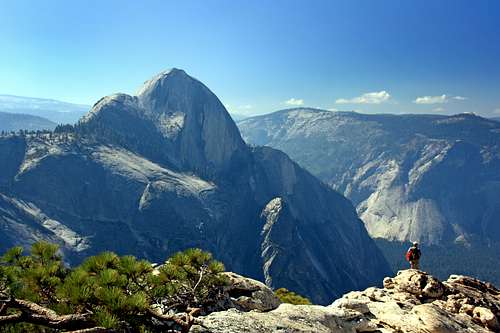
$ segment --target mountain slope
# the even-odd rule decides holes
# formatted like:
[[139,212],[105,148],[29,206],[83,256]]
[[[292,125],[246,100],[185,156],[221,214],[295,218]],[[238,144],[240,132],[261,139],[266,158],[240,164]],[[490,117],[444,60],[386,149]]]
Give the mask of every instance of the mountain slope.
[[49,99],[26,97],[0,94],[0,111],[10,113],[31,115],[45,118],[57,124],[72,124],[78,121],[79,118],[89,111],[90,106],[70,103]]
[[74,128],[60,133],[0,137],[0,158],[10,156],[7,168],[0,173],[0,234],[14,244],[27,233],[35,239],[48,238],[61,244],[70,261],[105,250],[128,253],[158,261],[172,253],[190,247],[200,247],[211,252],[230,269],[267,282],[271,286],[288,288],[309,296],[316,302],[325,303],[353,288],[358,289],[374,283],[389,272],[387,262],[368,235],[353,206],[347,199],[323,184],[280,152],[270,148],[249,148],[243,141],[235,124],[219,100],[207,87],[181,70],[173,69],[148,80],[137,96],[119,94],[106,97],[97,102],[92,109]]
[[4,131],[33,130],[52,130],[56,127],[56,123],[49,120],[41,117],[23,114],[15,114],[3,112],[0,112],[0,131]]
[[242,120],[248,118],[248,116],[242,114],[232,113],[230,115],[235,122],[241,121]]
[[304,167],[352,200],[372,237],[377,238],[377,244],[395,271],[407,265],[403,255],[408,247],[408,241],[420,240],[423,248],[422,268],[444,278],[456,272],[500,283],[500,274],[496,268],[500,263],[500,175],[500,123],[469,114],[451,116],[429,115],[370,115],[351,112],[335,112],[313,109],[291,109],[248,119],[238,123],[244,138],[249,144],[266,145],[283,150]]
[[248,119],[238,124],[247,143],[270,146],[285,151],[300,164],[352,200],[371,235],[391,240],[419,240],[427,244],[438,244],[444,241],[468,242],[478,239],[488,242],[500,242],[500,226],[497,218],[500,212],[500,124],[471,114],[463,114],[451,116],[411,115],[369,115],[350,112],[333,112],[311,109],[294,109]]

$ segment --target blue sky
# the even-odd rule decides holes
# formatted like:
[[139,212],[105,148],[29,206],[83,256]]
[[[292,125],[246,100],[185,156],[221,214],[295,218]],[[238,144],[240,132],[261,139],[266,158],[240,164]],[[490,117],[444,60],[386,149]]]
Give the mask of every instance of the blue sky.
[[474,112],[487,116],[500,115],[500,1],[462,1],[458,0],[406,1],[358,1],[354,0],[338,1],[280,1],[212,1],[125,1],[88,0],[84,1],[50,1],[0,0],[0,94],[8,94],[59,99],[70,102],[92,104],[102,96],[116,92],[134,93],[145,80],[162,70],[172,67],[182,68],[206,84],[233,113],[257,114],[300,105],[330,109],[381,112],[445,113]]

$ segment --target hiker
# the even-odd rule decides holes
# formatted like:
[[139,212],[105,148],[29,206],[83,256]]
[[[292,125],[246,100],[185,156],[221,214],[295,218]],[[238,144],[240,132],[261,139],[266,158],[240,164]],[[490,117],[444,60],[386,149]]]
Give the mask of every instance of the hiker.
[[418,246],[418,242],[413,242],[413,246],[409,248],[406,254],[406,260],[410,262],[410,265],[411,269],[415,269],[419,270],[419,261],[421,256],[421,252]]

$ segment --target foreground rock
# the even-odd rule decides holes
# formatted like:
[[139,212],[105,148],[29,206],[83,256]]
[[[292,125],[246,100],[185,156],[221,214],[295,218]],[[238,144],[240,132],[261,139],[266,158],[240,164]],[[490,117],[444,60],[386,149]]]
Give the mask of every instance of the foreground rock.
[[[232,272],[224,272],[223,274],[227,279],[227,284],[223,289],[222,294],[216,299],[212,299],[213,303],[204,308],[200,309],[202,315],[218,311],[219,312],[231,309],[244,312],[252,311],[265,312],[277,309],[281,303],[280,299],[274,294],[273,290],[261,282]],[[171,304],[165,303],[159,303],[152,306],[159,315],[170,315],[175,313],[172,309]]]
[[251,332],[370,332],[436,333],[455,332],[500,332],[500,291],[492,285],[470,277],[452,275],[446,282],[441,282],[432,276],[417,270],[399,271],[397,277],[384,279],[384,288],[369,288],[363,291],[350,292],[329,306],[316,306],[281,304],[277,309],[263,313],[255,311],[245,312],[234,309],[213,313],[205,317],[198,318],[197,325],[192,327],[191,332],[204,333],[218,332],[222,333]]
[[229,286],[225,288],[225,298],[226,300],[225,309],[234,308],[243,311],[249,311],[254,310],[263,312],[276,309],[281,303],[279,299],[270,288],[261,282],[253,279],[247,278],[232,272],[226,272],[225,274],[229,281]]

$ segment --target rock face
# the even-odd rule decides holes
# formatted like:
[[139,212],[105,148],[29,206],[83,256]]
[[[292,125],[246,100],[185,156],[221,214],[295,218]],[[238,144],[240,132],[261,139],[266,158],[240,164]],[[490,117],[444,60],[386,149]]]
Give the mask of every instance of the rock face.
[[144,257],[159,263],[174,252],[191,247],[198,247],[211,252],[231,270],[262,281],[274,288],[283,287],[307,296],[317,303],[326,304],[346,291],[372,285],[389,273],[388,264],[368,235],[353,206],[347,199],[319,181],[292,161],[283,153],[267,147],[251,148],[244,143],[236,126],[217,97],[204,85],[181,70],[174,69],[160,74],[146,83],[137,96],[118,94],[102,98],[74,129],[59,133],[0,137],[0,236],[3,248],[40,239],[56,241],[62,246],[68,261],[77,262],[83,257],[107,250]]
[[188,170],[211,177],[215,174],[227,171],[235,160],[247,158],[248,152],[236,126],[218,98],[204,85],[181,70],[175,69],[161,73],[145,83],[137,96],[118,94],[102,98],[79,123],[80,130],[92,133],[113,143],[118,141],[124,146],[137,152],[147,158],[180,170]]
[[371,287],[363,291],[350,292],[328,306],[315,306],[282,304],[276,309],[265,313],[253,312],[244,312],[234,309],[213,313],[207,316],[198,318],[197,324],[192,328],[192,332],[204,333],[269,332],[314,332],[321,333],[350,332],[421,333],[464,332],[500,332],[500,291],[490,284],[465,276],[451,276],[446,282],[441,282],[432,276],[417,270],[399,271],[397,277],[384,279],[384,288]]
[[242,311],[251,311],[253,310],[262,312],[274,310],[279,306],[281,302],[271,289],[261,282],[253,279],[247,278],[232,272],[227,272],[223,274],[229,279],[229,285],[225,288],[226,300],[222,307],[225,310],[232,308]]
[[301,165],[352,200],[370,235],[374,237],[400,241],[417,241],[430,245],[454,242],[468,243],[479,239],[487,244],[500,241],[500,225],[497,220],[500,213],[500,123],[470,114],[462,114],[451,116],[429,115],[372,115],[349,112],[332,112],[314,109],[292,109],[243,120],[238,124],[245,140],[253,145],[265,145],[283,150]]

